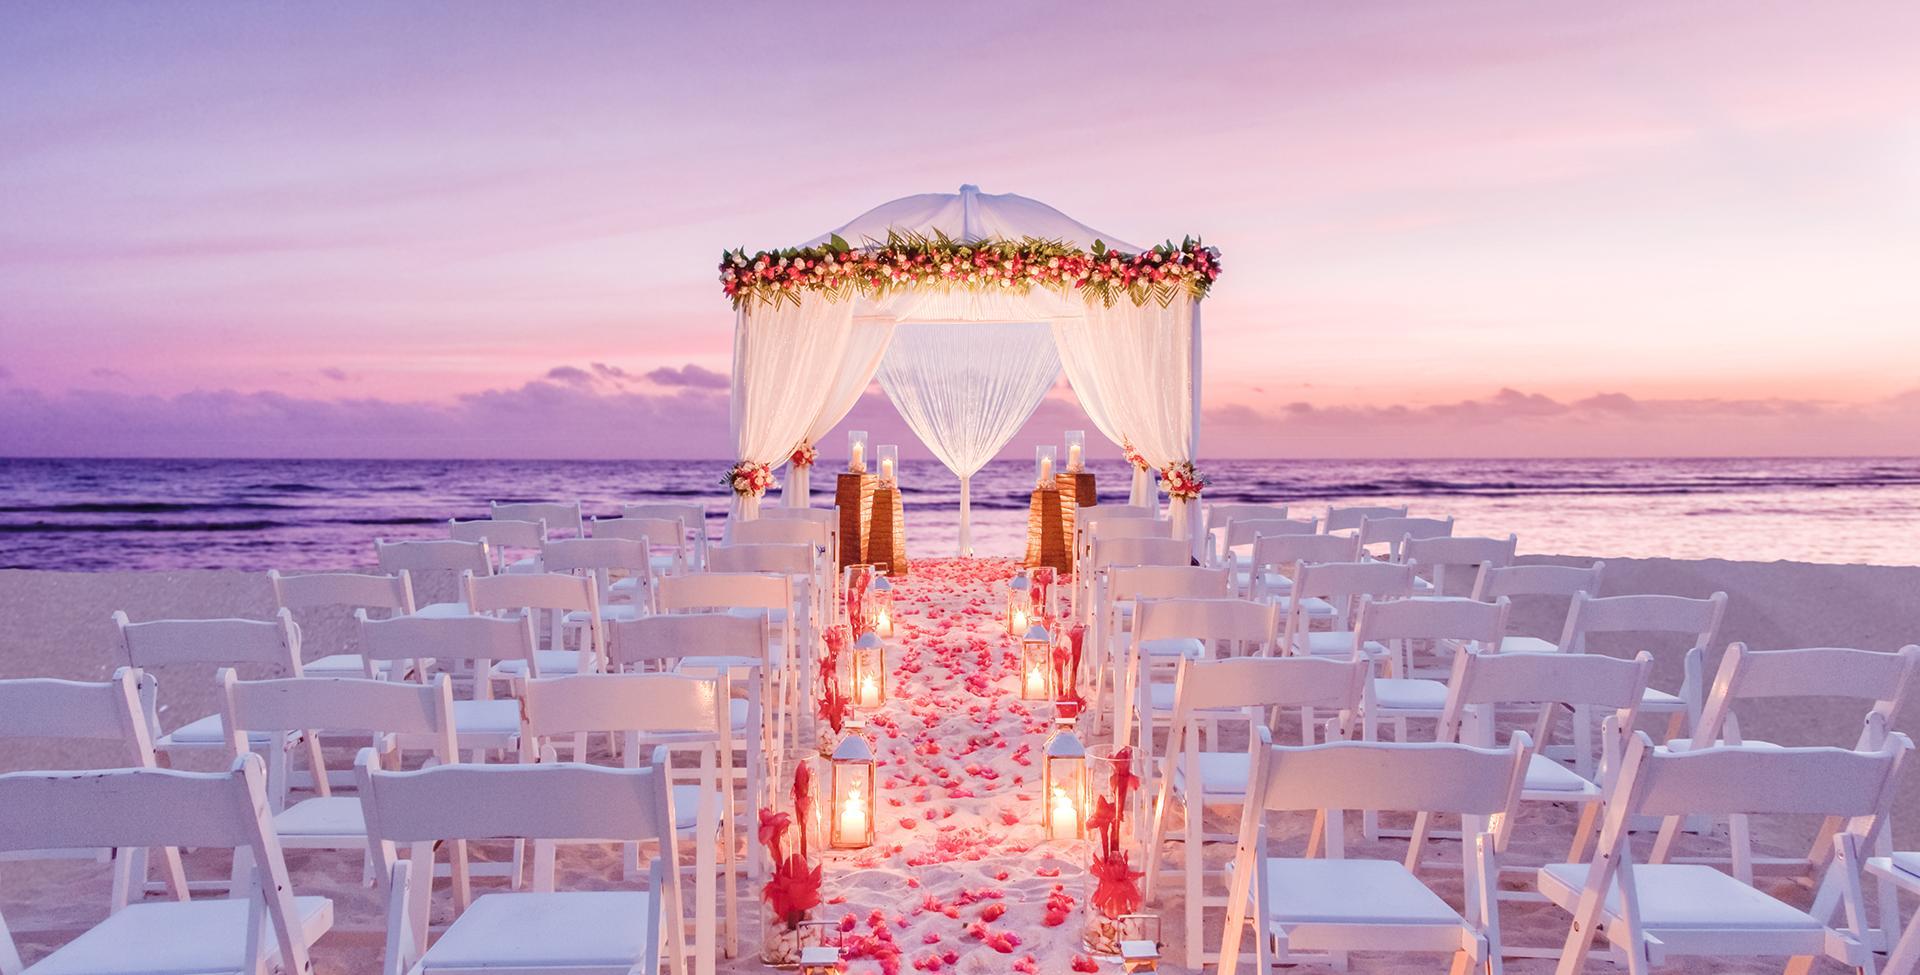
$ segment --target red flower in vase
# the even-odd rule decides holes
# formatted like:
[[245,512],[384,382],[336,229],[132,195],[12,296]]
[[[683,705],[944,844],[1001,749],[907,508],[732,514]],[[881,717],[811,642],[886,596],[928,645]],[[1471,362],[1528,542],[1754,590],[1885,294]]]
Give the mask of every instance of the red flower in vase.
[[795,927],[807,917],[807,913],[822,903],[821,893],[823,868],[819,865],[809,868],[804,856],[796,854],[777,862],[774,870],[764,889],[764,896],[773,912],[789,927]]
[[1116,917],[1137,912],[1143,902],[1138,882],[1143,876],[1142,872],[1132,868],[1127,853],[1114,852],[1095,858],[1089,870],[1096,882],[1089,899],[1094,906],[1110,917]]

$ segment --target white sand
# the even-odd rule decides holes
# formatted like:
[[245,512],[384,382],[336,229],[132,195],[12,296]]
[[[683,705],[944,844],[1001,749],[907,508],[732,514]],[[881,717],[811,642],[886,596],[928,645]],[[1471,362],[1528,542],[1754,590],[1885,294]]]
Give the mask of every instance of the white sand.
[[[829,917],[851,916],[854,935],[884,957],[888,941],[899,948],[898,969],[964,972],[1068,971],[1077,954],[1085,886],[1077,853],[1041,842],[1033,797],[1045,722],[1012,700],[1013,674],[997,622],[999,565],[930,562],[902,586],[896,697],[873,727],[884,762],[880,848],[828,860]],[[1888,649],[1920,639],[1920,569],[1710,561],[1622,560],[1609,563],[1606,591],[1699,594],[1725,589],[1732,598],[1723,640],[1743,640],[1760,649],[1828,644]],[[0,579],[0,677],[39,675],[99,679],[116,667],[109,612],[124,608],[135,618],[265,615],[272,602],[262,574],[211,572],[80,574],[6,571]],[[0,906],[30,962],[103,914],[108,876],[101,864],[69,861],[49,864],[0,863]],[[297,890],[335,898],[338,924],[316,949],[319,972],[376,972],[382,936],[380,897],[359,884],[359,859],[348,854],[317,851],[289,854]],[[1789,743],[1850,743],[1858,730],[1859,709],[1825,703],[1741,714],[1748,734]],[[1573,813],[1550,807],[1523,814],[1510,860],[1534,864],[1563,856]],[[1502,911],[1509,944],[1557,945],[1565,933],[1566,916],[1547,905],[1514,904]],[[212,709],[210,673],[160,674],[168,727]],[[107,750],[34,743],[0,755],[0,768],[65,767],[107,760]],[[581,847],[563,853],[563,884],[598,887],[618,883],[615,859],[606,851]],[[720,966],[723,972],[758,971],[756,892],[743,888],[741,956]],[[1165,916],[1169,960],[1161,970],[1178,972],[1182,938],[1178,892],[1166,884],[1151,908]],[[1353,960],[1357,971],[1433,971],[1446,960],[1437,956],[1361,955]],[[339,646],[349,630],[343,617],[306,625],[307,653],[314,657]],[[1801,852],[1806,823],[1761,828],[1760,845],[1775,852]],[[1515,617],[1526,631],[1555,636],[1558,609],[1522,604]],[[1774,971],[1777,962],[1690,960],[1688,971]],[[1076,902],[1064,925],[1046,925],[1047,900],[1057,884]],[[1678,686],[1678,655],[1668,655],[1655,675],[1658,686]],[[1904,847],[1920,846],[1920,825],[1910,813],[1897,826]],[[196,876],[212,875],[217,861],[202,853],[189,860]],[[1903,785],[1903,808],[1920,810],[1911,773]],[[1548,971],[1549,962],[1513,961],[1514,972]],[[854,972],[883,970],[878,958],[852,963]],[[1300,833],[1291,829],[1275,842],[1292,849]],[[1457,900],[1458,880],[1436,884]],[[1209,860],[1222,861],[1230,850],[1210,846]],[[1229,831],[1233,824],[1220,816],[1209,831]],[[436,910],[437,924],[451,915],[444,902]],[[875,937],[875,914],[889,941]],[[1714,837],[1693,842],[1711,851]]]

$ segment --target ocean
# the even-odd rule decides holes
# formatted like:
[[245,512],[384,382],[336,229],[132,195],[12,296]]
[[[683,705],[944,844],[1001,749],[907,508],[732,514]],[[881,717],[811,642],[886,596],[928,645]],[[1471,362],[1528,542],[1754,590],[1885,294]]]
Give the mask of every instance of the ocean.
[[[210,568],[306,570],[370,565],[373,538],[440,537],[446,518],[485,518],[489,500],[581,500],[590,515],[616,516],[620,502],[650,499],[706,502],[716,536],[726,508],[719,461],[342,461],[310,460],[0,459],[0,567],[88,571]],[[1920,459],[1748,459],[1296,460],[1210,462],[1210,500],[1284,502],[1299,516],[1344,503],[1410,504],[1416,514],[1453,515],[1458,535],[1517,534],[1522,553],[1920,565]],[[956,552],[958,482],[935,461],[906,461],[901,472],[910,557],[948,557]],[[981,555],[1017,554],[1024,536],[1031,462],[1003,460],[974,476],[975,549]],[[1114,462],[1093,465],[1103,498],[1124,501],[1128,471]],[[815,503],[830,504],[831,476],[815,476]]]

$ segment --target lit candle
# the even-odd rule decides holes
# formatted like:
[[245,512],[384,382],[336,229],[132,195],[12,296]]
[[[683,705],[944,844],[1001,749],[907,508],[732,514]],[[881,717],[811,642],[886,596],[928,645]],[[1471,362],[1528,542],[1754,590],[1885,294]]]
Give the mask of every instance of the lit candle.
[[890,482],[894,480],[894,464],[892,458],[883,458],[881,464],[880,479],[884,482]]
[[1045,696],[1045,681],[1044,674],[1039,667],[1028,668],[1026,676],[1027,688],[1029,696],[1036,699]]
[[1077,443],[1069,445],[1068,451],[1067,468],[1070,471],[1079,471],[1082,465],[1082,448],[1080,444]]
[[1023,609],[1016,609],[1013,616],[1014,628],[1016,632],[1023,633],[1028,628],[1029,620],[1027,612]]
[[1042,457],[1040,461],[1040,472],[1039,479],[1043,484],[1053,479],[1053,461],[1051,457]]
[[849,471],[858,473],[864,470],[864,443],[856,440],[851,446],[851,457],[849,465]]
[[1051,819],[1052,838],[1075,838],[1078,830],[1078,810],[1064,788],[1053,788]]
[[878,633],[883,636],[892,636],[892,629],[890,615],[887,611],[883,610],[878,615],[876,627]]
[[844,801],[840,822],[842,836],[852,839],[864,838],[867,828],[867,818],[862,791],[853,787]]
[[859,703],[863,706],[874,706],[878,704],[878,691],[876,679],[871,674],[862,676],[859,691]]

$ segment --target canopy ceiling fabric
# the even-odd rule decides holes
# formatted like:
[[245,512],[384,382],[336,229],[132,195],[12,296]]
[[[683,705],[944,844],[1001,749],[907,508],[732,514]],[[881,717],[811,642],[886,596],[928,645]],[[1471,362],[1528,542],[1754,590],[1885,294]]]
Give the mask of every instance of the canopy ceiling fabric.
[[913,431],[961,482],[958,551],[961,556],[972,555],[970,512],[970,478],[1014,437],[1055,383],[1061,369],[1053,336],[1047,325],[1034,323],[963,324],[912,323],[899,325],[878,372],[879,383]]
[[[981,289],[938,289],[911,287],[876,300],[864,297],[835,301],[817,293],[803,294],[796,302],[750,303],[738,309],[732,385],[732,432],[739,461],[780,466],[799,442],[817,442],[848,414],[889,357],[888,348],[904,323],[965,325],[969,330],[1032,322],[1049,325],[1058,362],[1098,430],[1117,445],[1130,442],[1155,466],[1194,459],[1198,447],[1200,338],[1198,299],[1180,298],[1165,306],[1119,301],[1110,307],[1042,287],[1023,294]],[[1013,194],[984,194],[970,184],[954,194],[920,194],[885,203],[808,243],[817,246],[836,235],[856,246],[895,232],[961,240],[1042,238],[1089,249],[1096,240],[1128,252],[1140,249],[1080,223],[1041,202]],[[1011,411],[985,416],[982,397],[983,414],[964,418],[944,410],[940,434],[908,417],[908,422],[957,474],[966,466],[940,454],[936,440],[973,446],[989,441]],[[941,369],[900,369],[890,380],[889,394],[905,416],[907,400],[926,402]],[[756,517],[759,499],[735,497],[731,515],[736,520]],[[1199,547],[1185,503],[1174,503],[1170,510]],[[789,505],[810,501],[804,482],[787,495]],[[1010,402],[1019,378],[1001,375]],[[1036,365],[994,357],[1011,371]],[[1032,413],[1030,405],[1012,428]],[[1045,334],[1029,325],[1027,334]]]

